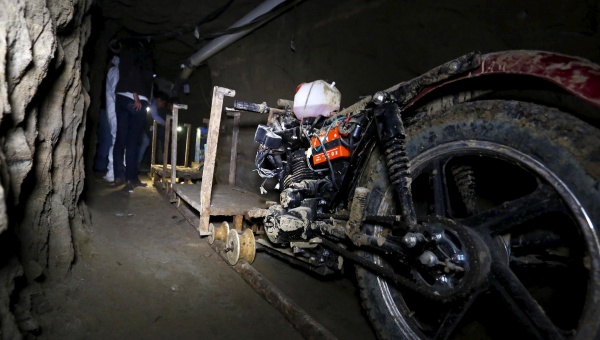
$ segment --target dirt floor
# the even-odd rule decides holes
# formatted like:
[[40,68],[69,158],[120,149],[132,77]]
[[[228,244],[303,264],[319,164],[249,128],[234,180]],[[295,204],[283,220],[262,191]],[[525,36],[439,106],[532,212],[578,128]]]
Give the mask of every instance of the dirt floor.
[[[233,339],[302,339],[301,335],[278,310],[261,298],[210,246],[158,189],[150,185],[145,188],[137,188],[131,193],[95,179],[89,181],[86,202],[89,206],[92,218],[88,240],[78,247],[80,255],[68,281],[52,285],[46,294],[50,308],[41,316],[41,339]],[[375,339],[374,335],[361,309],[356,289],[350,276],[323,279],[292,267],[268,254],[258,252],[253,266],[329,331],[340,339]],[[148,177],[142,177],[143,181],[150,183]]]

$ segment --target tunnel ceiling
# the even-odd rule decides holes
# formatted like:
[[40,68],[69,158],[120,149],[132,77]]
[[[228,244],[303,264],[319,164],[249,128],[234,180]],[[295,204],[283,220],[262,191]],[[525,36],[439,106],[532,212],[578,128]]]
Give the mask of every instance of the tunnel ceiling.
[[241,15],[245,14],[264,1],[258,0],[237,0],[233,1],[227,0],[212,1],[190,0],[169,1],[161,0],[101,0],[101,6],[105,20],[114,20],[131,32],[141,34],[160,34],[170,31],[176,31],[187,26],[193,26],[209,15],[221,8],[225,8],[222,14],[212,21],[202,25],[201,28],[207,31],[222,29],[226,28],[237,20]]
[[163,0],[101,0],[99,3],[105,32],[115,32],[117,37],[140,36],[151,38],[155,45],[154,54],[157,73],[171,78],[179,72],[181,63],[211,40],[195,37],[195,32],[201,36],[207,34],[224,31],[246,14],[261,4],[264,0],[220,0],[216,1],[188,0],[167,1]]

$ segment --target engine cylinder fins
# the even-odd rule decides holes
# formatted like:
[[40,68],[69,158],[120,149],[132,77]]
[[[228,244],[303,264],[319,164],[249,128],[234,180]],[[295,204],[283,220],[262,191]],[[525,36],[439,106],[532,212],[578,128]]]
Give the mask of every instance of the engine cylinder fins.
[[225,242],[226,242],[228,233],[230,228],[228,222],[224,221],[225,222],[222,222],[220,226],[216,227],[211,223],[209,224],[208,233],[209,231],[208,240],[209,244],[213,244],[215,240],[219,240]]
[[250,229],[246,229],[241,233],[234,229],[232,229],[227,233],[226,250],[226,258],[230,265],[236,265],[241,258],[250,264],[254,261],[256,252],[256,247],[254,235]]
[[312,179],[316,179],[319,177],[308,167],[305,157],[304,152],[295,152],[290,158],[290,171],[288,175],[284,178],[284,189],[295,183],[301,182],[303,180]]

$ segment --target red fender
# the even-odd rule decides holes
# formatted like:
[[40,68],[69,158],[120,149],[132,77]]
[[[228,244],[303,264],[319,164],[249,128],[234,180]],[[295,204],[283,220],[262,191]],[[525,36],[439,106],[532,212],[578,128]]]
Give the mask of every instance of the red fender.
[[490,53],[482,55],[480,66],[471,71],[437,84],[425,88],[404,107],[410,106],[428,93],[447,84],[484,75],[503,74],[526,75],[543,79],[559,86],[568,92],[600,108],[600,66],[582,58],[555,53],[542,51],[515,50]]

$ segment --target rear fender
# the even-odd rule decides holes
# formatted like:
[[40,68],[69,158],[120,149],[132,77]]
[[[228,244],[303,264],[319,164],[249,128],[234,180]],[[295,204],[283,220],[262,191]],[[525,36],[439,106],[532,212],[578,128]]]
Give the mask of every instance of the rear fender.
[[515,50],[490,53],[481,55],[481,62],[478,66],[469,71],[423,88],[419,93],[403,106],[403,111],[419,102],[429,93],[447,85],[489,75],[517,75],[537,78],[556,85],[578,98],[600,109],[600,66],[582,58],[555,53],[542,51]]

